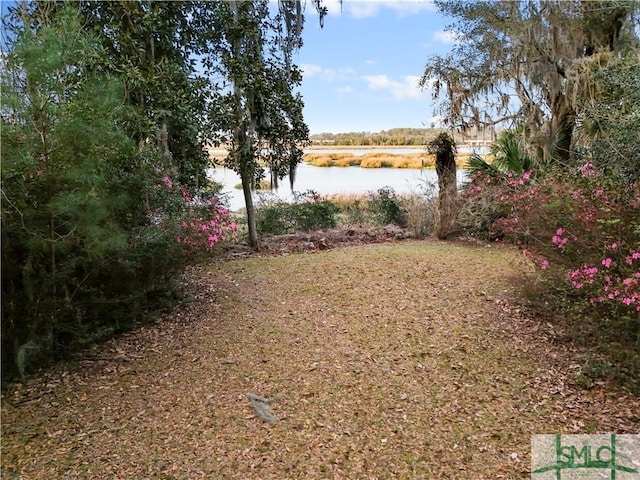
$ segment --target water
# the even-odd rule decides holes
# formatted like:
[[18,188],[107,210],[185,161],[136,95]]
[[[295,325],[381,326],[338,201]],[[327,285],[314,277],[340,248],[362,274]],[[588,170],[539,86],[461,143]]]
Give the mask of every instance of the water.
[[[361,156],[372,153],[385,153],[393,155],[404,155],[420,153],[426,154],[426,147],[406,148],[384,148],[378,147],[374,148],[356,147],[352,149],[346,148],[339,149],[331,148],[321,148],[305,149],[304,154],[338,154],[342,153],[347,154],[351,154],[357,156]],[[462,153],[477,153],[481,155],[489,153],[491,147],[483,146],[473,147],[464,145],[457,147],[457,152]]]
[[[294,187],[294,192],[305,192],[310,189],[322,195],[343,194],[359,194],[374,192],[383,187],[392,187],[397,194],[411,193],[421,193],[427,190],[434,193],[437,189],[437,176],[435,170],[380,168],[371,169],[356,167],[317,167],[306,164],[300,164],[297,169]],[[223,191],[226,195],[231,211],[237,211],[245,206],[242,190],[233,187],[241,183],[240,176],[231,170],[224,168],[212,168],[208,170],[209,177],[223,185]],[[284,178],[278,190],[270,191],[281,199],[287,201],[292,201],[293,197],[288,178]],[[466,180],[466,172],[458,170],[457,175],[459,185]],[[255,192],[253,201],[259,201],[260,192]]]

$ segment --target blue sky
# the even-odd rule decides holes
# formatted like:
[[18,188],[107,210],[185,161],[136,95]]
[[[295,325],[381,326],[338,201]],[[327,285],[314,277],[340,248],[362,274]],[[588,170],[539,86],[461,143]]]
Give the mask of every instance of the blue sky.
[[324,0],[330,14],[325,19],[324,28],[320,28],[316,14],[309,1],[307,6],[303,46],[296,60],[305,73],[301,90],[305,103],[305,119],[312,133],[331,132],[368,131],[373,132],[398,127],[422,128],[434,122],[434,104],[430,90],[422,90],[416,85],[422,75],[427,59],[433,54],[446,54],[452,47],[452,37],[443,30],[451,22],[439,14],[431,2],[402,0],[392,1],[343,0],[342,9],[338,0]]

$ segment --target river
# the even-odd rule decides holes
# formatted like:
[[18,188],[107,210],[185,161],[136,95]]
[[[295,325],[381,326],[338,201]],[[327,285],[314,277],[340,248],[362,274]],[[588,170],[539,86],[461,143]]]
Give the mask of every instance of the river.
[[[349,167],[317,167],[303,163],[298,166],[294,188],[294,192],[305,192],[311,189],[322,195],[341,194],[358,194],[374,192],[383,187],[392,187],[397,194],[411,193],[421,193],[425,191],[435,192],[437,188],[437,176],[435,170],[423,169],[371,168]],[[237,211],[244,207],[244,200],[242,190],[234,187],[240,183],[240,178],[234,171],[220,167],[208,169],[208,175],[215,181],[223,185],[223,192],[227,199],[230,210]],[[293,197],[288,178],[284,178],[278,190],[265,194],[269,196],[275,194],[279,198],[286,201],[291,201]],[[458,175],[459,184],[465,182],[467,172],[459,170]],[[254,201],[259,202],[263,192],[255,192]]]

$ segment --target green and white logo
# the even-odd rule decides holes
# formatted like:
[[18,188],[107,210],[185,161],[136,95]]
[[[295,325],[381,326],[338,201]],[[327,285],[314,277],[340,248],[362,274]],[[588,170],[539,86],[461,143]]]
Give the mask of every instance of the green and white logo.
[[640,435],[618,435],[614,434],[594,435],[531,435],[531,455],[532,461],[531,478],[535,480],[574,480],[599,479],[622,480],[640,480]]

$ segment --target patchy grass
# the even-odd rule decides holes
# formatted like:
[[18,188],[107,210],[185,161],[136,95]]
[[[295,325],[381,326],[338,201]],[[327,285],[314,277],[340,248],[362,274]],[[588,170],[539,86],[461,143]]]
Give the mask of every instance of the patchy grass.
[[[586,391],[576,386],[572,350],[555,344],[553,331],[538,321],[517,301],[519,282],[530,268],[518,253],[506,248],[433,242],[408,242],[334,249],[320,253],[243,259],[196,269],[186,278],[193,301],[156,326],[147,327],[98,347],[74,363],[62,364],[3,395],[2,478],[166,478],[179,479],[460,478],[529,478],[531,433],[638,432],[640,405],[638,399],[601,385]],[[245,395],[249,391],[263,396],[284,395],[272,408],[279,421],[271,426],[256,419]]]

